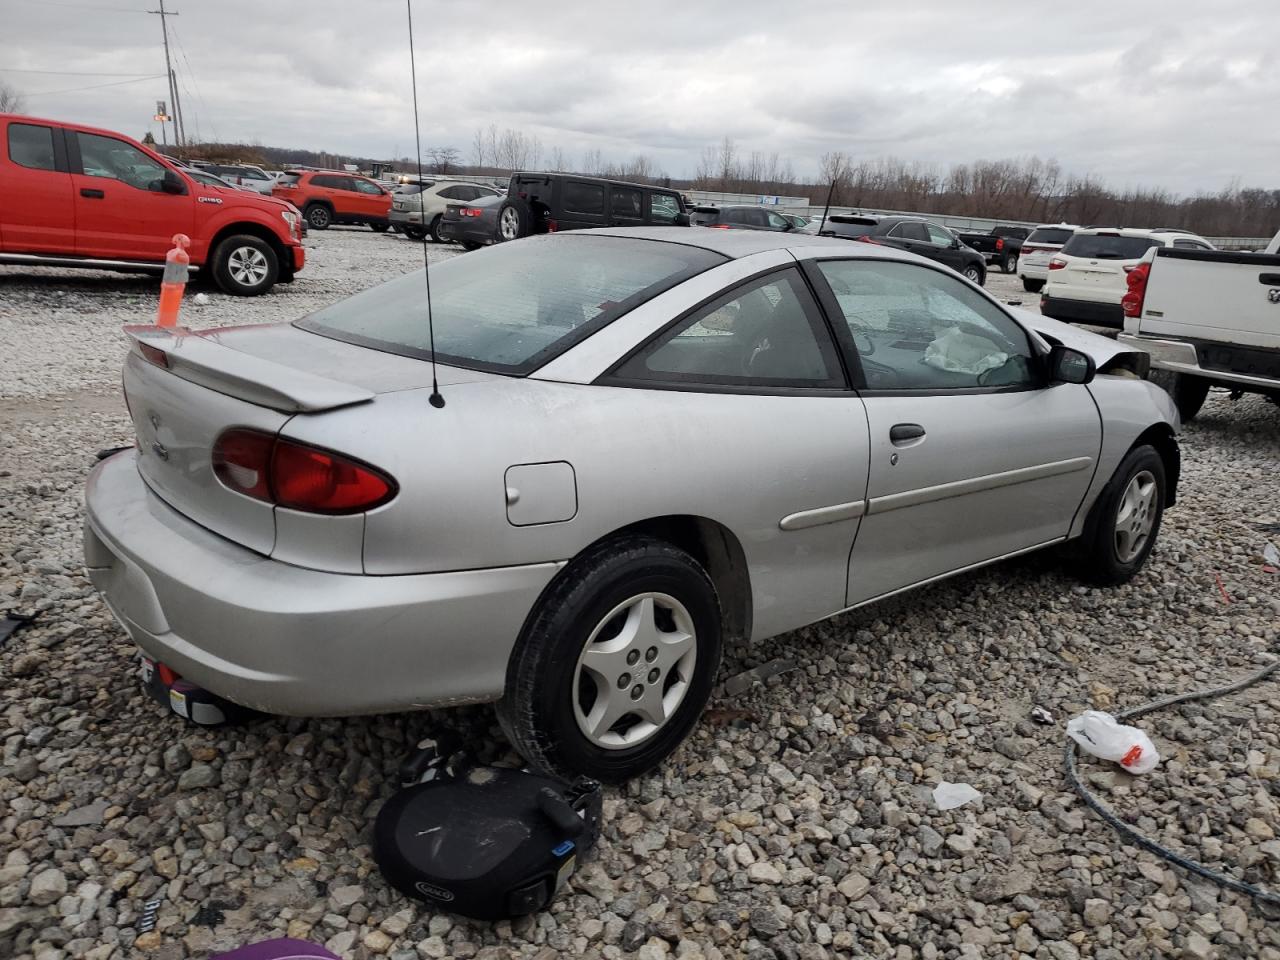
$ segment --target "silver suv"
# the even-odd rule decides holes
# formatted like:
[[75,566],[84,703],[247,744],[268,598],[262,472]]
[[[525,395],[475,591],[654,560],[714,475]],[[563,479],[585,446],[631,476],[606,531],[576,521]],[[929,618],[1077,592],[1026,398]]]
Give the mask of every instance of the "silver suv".
[[418,183],[407,183],[395,189],[389,218],[392,228],[415,240],[423,240],[429,233],[433,242],[442,243],[449,242],[440,233],[441,219],[449,203],[468,203],[481,198],[498,196],[500,192],[477,183],[453,180],[425,180]]

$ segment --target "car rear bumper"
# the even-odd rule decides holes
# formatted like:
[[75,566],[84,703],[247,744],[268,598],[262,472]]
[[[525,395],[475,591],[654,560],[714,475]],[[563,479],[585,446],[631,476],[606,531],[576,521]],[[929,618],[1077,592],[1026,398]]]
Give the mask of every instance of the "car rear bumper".
[[407,210],[397,210],[393,209],[389,215],[389,222],[393,225],[399,226],[410,225],[421,225],[423,222],[423,216],[421,211]]
[[1031,280],[1047,280],[1048,276],[1048,271],[1047,260],[1038,263],[1034,261],[1028,262],[1020,257],[1018,274],[1021,278]]
[[442,219],[439,230],[442,236],[452,242],[465,243],[490,244],[494,242],[495,238],[493,229],[479,227],[457,220]]
[[[1201,364],[1201,358],[1207,354],[1212,359],[1214,353],[1229,352],[1222,359],[1230,359],[1233,351],[1247,353],[1249,359],[1265,352],[1247,348],[1238,348],[1233,345],[1203,342],[1199,344],[1175,339],[1158,338],[1122,333],[1117,336],[1117,342],[1133,349],[1144,351],[1150,355],[1152,368],[1203,377],[1211,380],[1270,390],[1280,388],[1280,356],[1272,355],[1271,364],[1277,372],[1275,376],[1250,373]],[[1263,367],[1264,361],[1254,365]]]
[[553,563],[409,576],[346,575],[306,569],[270,559],[217,536],[173,510],[151,492],[137,472],[134,452],[127,451],[96,464],[87,482],[84,544],[86,572],[115,617],[144,651],[194,683],[239,704],[266,712],[300,716],[324,716],[383,712],[495,700],[502,694],[509,656],[527,615],[562,563]]
[[1124,319],[1123,310],[1119,303],[1110,303],[1054,297],[1046,295],[1041,298],[1041,313],[1056,320],[1122,328]]

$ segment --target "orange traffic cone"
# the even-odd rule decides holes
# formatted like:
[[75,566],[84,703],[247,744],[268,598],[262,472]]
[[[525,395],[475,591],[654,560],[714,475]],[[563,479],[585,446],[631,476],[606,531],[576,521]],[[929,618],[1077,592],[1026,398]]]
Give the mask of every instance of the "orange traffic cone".
[[188,280],[190,258],[185,248],[191,243],[185,234],[175,234],[172,239],[175,246],[167,253],[162,282],[156,324],[161,327],[171,327],[176,325],[183,295]]

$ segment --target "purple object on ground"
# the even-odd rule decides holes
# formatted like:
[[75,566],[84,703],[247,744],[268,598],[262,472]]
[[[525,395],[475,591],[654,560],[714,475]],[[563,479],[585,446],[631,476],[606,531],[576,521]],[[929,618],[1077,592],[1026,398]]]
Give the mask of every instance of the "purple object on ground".
[[304,941],[288,938],[282,938],[245,946],[227,953],[216,955],[209,960],[343,960],[323,947]]

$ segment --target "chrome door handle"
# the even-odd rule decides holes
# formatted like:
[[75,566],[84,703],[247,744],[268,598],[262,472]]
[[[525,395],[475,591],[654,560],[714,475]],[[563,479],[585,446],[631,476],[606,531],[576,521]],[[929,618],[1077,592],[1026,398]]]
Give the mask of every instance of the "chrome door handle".
[[896,445],[902,445],[924,437],[926,432],[922,425],[911,423],[895,424],[890,430],[890,442]]

